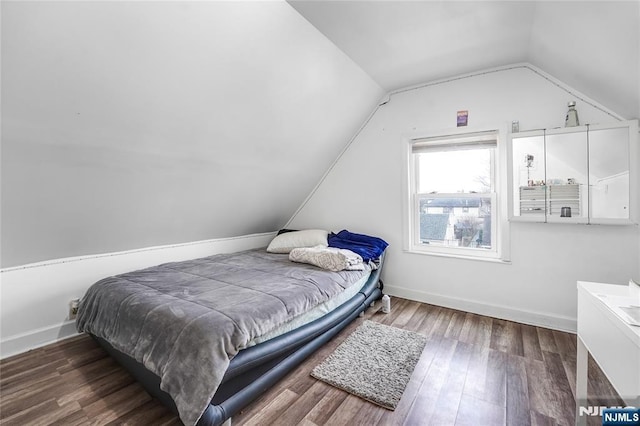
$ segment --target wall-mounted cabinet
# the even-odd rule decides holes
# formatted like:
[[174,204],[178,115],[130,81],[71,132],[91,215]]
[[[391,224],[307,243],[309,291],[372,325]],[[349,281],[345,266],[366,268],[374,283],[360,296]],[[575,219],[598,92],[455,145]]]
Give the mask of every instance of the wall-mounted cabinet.
[[511,135],[510,153],[511,187],[510,217],[512,221],[552,222],[594,224],[628,224],[637,223],[638,197],[639,188],[638,175],[638,124],[636,120],[606,125],[591,125],[576,127],[515,133]]

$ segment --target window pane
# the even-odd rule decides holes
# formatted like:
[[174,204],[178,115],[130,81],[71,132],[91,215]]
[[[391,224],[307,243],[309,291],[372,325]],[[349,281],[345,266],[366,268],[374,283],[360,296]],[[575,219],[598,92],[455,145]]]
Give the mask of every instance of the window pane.
[[435,151],[416,154],[418,172],[417,179],[418,193],[487,193],[491,192],[491,149],[487,148],[473,149],[451,151]]
[[467,197],[437,198],[420,198],[420,221],[419,225],[420,243],[441,246],[492,249],[491,232],[492,228],[491,217],[491,197],[485,197],[471,198]]

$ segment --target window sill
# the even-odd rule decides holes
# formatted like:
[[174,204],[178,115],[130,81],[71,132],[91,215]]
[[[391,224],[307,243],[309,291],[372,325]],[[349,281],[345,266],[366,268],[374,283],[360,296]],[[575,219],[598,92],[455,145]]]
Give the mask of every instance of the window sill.
[[480,261],[501,264],[511,264],[511,260],[507,259],[498,258],[490,257],[468,256],[457,254],[441,253],[419,250],[404,249],[403,252],[410,254],[424,255],[437,257],[452,258],[464,260]]

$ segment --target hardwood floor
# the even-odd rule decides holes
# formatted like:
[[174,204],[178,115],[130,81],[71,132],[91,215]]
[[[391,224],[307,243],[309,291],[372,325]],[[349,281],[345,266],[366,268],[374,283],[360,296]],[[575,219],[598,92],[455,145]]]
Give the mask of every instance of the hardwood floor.
[[[403,425],[516,425],[574,425],[576,342],[575,335],[405,300],[393,297],[391,314],[383,314],[378,303],[271,389],[233,418],[233,425]],[[0,364],[0,425],[180,425],[180,420],[152,398],[120,367],[89,338],[83,335],[3,360]],[[388,411],[312,378],[309,372],[336,348],[365,319],[419,332],[427,336],[429,340],[396,411]],[[589,405],[617,405],[623,403],[591,358],[589,368]],[[589,425],[601,425],[600,417],[589,418]]]

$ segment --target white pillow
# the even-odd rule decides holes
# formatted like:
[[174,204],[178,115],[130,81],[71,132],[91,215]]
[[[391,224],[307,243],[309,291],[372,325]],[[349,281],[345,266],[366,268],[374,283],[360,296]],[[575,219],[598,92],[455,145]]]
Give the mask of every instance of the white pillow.
[[279,253],[286,254],[295,248],[322,246],[328,246],[328,236],[329,232],[325,230],[309,229],[310,230],[293,231],[280,234],[273,239],[267,248],[267,252],[274,253]]

